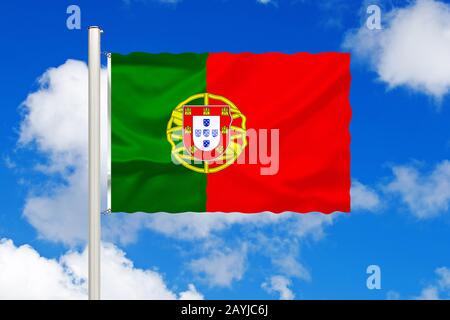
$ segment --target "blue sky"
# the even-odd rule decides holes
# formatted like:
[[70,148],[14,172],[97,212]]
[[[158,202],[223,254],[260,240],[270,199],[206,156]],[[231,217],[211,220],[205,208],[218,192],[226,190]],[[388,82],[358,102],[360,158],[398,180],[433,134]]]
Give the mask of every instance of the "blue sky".
[[[80,105],[74,116],[84,119],[85,68],[81,62],[66,63],[68,59],[87,61],[87,26],[96,25],[103,27],[102,50],[124,53],[136,51],[157,52],[303,52],[352,51],[352,80],[350,100],[353,107],[351,155],[351,170],[354,183],[351,213],[330,216],[285,214],[281,218],[270,215],[225,217],[221,216],[113,215],[103,217],[103,234],[109,255],[107,267],[110,281],[107,290],[120,292],[125,287],[141,298],[180,297],[184,292],[209,299],[276,299],[280,297],[300,299],[325,299],[448,298],[450,294],[450,209],[450,135],[449,64],[442,56],[450,52],[449,33],[450,3],[434,1],[323,1],[271,1],[265,4],[254,0],[185,0],[172,3],[157,0],[129,1],[44,1],[18,5],[11,2],[0,3],[0,10],[6,14],[0,21],[3,42],[1,84],[2,108],[0,122],[0,184],[3,207],[0,213],[0,238],[9,239],[0,243],[0,265],[10,260],[11,279],[23,280],[27,262],[30,269],[37,254],[54,267],[36,268],[34,276],[48,278],[42,285],[42,297],[84,297],[85,288],[64,273],[62,264],[74,268],[82,264],[86,221],[84,180],[86,144],[73,122],[58,118]],[[367,6],[374,3],[380,5],[383,30],[372,31],[365,27]],[[67,30],[66,7],[76,3],[81,9],[82,30]],[[372,264],[381,266],[381,290],[368,290],[366,268]],[[0,285],[0,297],[29,297],[26,292],[11,292],[6,281]],[[121,268],[134,279],[145,279],[150,285],[120,279],[121,274],[110,276]],[[68,291],[55,286],[52,277],[62,277],[74,287]],[[46,75],[50,82],[43,86],[36,80],[52,67],[55,71]],[[428,28],[422,28],[427,13],[435,18]],[[50,112],[54,117],[48,121],[38,110]],[[37,99],[23,103],[30,94]]]

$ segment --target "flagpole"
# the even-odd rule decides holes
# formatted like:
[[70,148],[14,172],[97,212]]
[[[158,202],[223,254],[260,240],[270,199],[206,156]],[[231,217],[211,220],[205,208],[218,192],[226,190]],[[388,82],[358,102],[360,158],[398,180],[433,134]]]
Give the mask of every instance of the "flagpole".
[[88,81],[89,87],[89,161],[88,165],[89,169],[89,230],[88,247],[89,253],[88,257],[89,263],[88,280],[89,300],[100,300],[100,227],[101,229],[100,220],[100,70],[100,39],[101,29],[96,26],[90,26],[88,33],[88,61],[89,77]]

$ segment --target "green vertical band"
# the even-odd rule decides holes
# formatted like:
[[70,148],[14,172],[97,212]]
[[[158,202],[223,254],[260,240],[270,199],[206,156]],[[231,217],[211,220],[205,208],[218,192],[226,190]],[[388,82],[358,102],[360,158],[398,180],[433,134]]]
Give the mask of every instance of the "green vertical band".
[[206,91],[206,66],[207,54],[157,54],[135,53],[127,55],[112,54],[111,146],[111,167],[112,173],[111,188],[112,212],[167,212],[206,211],[206,176],[189,170],[181,165],[175,165],[171,159],[171,147],[166,137],[166,130],[172,111],[179,103],[192,95]]

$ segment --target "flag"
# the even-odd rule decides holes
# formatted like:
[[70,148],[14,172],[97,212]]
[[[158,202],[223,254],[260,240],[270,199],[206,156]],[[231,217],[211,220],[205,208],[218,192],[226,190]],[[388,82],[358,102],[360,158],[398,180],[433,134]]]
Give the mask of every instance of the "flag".
[[350,210],[350,131],[351,110],[349,99],[351,77],[349,54],[329,52],[316,54],[302,53],[290,54],[274,53],[254,54],[250,53],[160,54],[134,53],[126,55],[111,54],[111,211],[116,212],[169,212],[231,212],[254,213],[266,211],[277,213],[288,211],[303,213],[315,211],[326,213]]

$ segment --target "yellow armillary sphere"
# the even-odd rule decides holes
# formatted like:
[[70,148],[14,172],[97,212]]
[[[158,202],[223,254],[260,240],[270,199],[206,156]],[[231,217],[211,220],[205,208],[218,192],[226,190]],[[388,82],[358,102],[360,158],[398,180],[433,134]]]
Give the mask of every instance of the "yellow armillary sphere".
[[233,164],[247,146],[246,127],[246,118],[233,103],[225,97],[209,93],[200,93],[191,96],[178,104],[172,113],[167,126],[167,139],[172,147],[172,159],[189,169],[199,173],[214,173],[222,170]]

